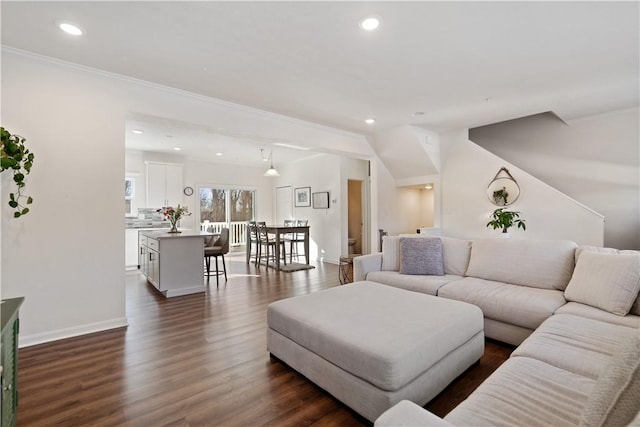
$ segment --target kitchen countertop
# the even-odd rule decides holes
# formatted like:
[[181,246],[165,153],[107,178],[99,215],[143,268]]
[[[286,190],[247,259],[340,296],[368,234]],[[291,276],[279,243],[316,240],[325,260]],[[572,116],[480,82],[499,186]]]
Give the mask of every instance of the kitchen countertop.
[[177,238],[194,237],[201,237],[212,236],[216,233],[211,233],[193,230],[184,230],[179,233],[169,233],[165,231],[141,231],[140,234],[155,239]]
[[165,228],[170,228],[170,222],[166,221],[167,222],[147,221],[142,221],[136,220],[135,222],[131,221],[127,221],[125,224],[125,229],[144,229]]

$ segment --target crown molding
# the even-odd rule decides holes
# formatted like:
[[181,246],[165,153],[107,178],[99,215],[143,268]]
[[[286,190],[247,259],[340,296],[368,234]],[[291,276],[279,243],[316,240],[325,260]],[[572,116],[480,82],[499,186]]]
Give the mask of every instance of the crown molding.
[[40,54],[4,45],[0,45],[2,54],[8,53],[28,58],[36,61],[79,71],[152,89],[179,96],[187,97],[192,99],[237,111],[256,115],[279,121],[291,123],[292,125],[301,126],[346,137],[365,140],[365,135],[304,120],[260,109],[253,107],[199,94],[192,92],[115,73]]

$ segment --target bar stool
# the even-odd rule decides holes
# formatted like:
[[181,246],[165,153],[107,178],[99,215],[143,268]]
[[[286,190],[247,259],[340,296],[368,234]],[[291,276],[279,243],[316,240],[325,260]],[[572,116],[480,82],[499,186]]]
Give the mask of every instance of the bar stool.
[[[223,255],[229,252],[229,228],[221,228],[220,237],[210,246],[205,246],[204,251],[204,255],[206,268],[207,278],[209,278],[211,274],[210,267],[210,260],[212,256],[215,258],[216,268],[216,283],[219,287],[219,276],[224,273],[225,281],[226,283],[227,281],[226,263]],[[223,269],[222,273],[219,270],[218,259],[219,255],[222,259]]]

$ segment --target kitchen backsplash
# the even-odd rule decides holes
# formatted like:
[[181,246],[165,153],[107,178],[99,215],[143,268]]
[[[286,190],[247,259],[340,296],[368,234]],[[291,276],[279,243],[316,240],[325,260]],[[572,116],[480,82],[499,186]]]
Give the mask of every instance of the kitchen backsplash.
[[164,220],[164,216],[161,212],[157,212],[157,208],[139,208],[138,211],[138,219],[140,219],[160,221]]
[[125,228],[148,228],[169,227],[170,223],[166,220],[161,212],[157,212],[157,209],[153,208],[138,208],[138,217],[125,217]]

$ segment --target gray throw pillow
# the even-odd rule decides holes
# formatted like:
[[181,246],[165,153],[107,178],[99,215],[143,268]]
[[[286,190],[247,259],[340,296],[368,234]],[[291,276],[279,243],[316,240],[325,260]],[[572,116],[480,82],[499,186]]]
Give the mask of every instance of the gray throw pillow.
[[438,238],[400,238],[400,273],[412,275],[436,275],[440,276],[444,275],[444,271],[442,251],[442,241]]

